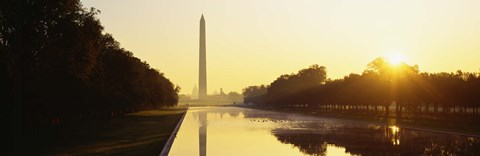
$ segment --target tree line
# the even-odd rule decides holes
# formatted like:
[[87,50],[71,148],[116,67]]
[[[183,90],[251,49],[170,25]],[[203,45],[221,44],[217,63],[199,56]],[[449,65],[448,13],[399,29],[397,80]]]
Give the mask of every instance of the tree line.
[[57,124],[82,120],[103,118],[161,106],[173,106],[177,104],[179,87],[177,87],[159,71],[150,67],[148,63],[134,57],[132,52],[123,49],[117,41],[109,34],[105,33],[100,21],[96,16],[100,11],[93,8],[87,9],[83,7],[79,0],[38,1],[22,0],[6,0],[0,2],[0,67],[1,99],[4,111],[4,118],[18,130],[20,126],[26,128],[34,126]]
[[350,110],[355,111],[359,110],[374,111],[384,111],[388,113],[390,106],[394,106],[395,112],[400,113],[404,111],[412,113],[428,112],[435,113],[445,113],[452,112],[474,114],[479,114],[480,102],[480,73],[475,73],[458,71],[454,73],[440,72],[442,73],[435,73],[419,72],[419,67],[416,65],[410,65],[403,63],[397,65],[393,65],[383,58],[377,58],[368,64],[367,67],[362,74],[351,74],[340,79],[331,80],[327,79],[326,68],[322,66],[314,65],[308,68],[300,70],[298,73],[294,74],[283,75],[279,77],[268,86],[263,85],[259,86],[250,86],[243,89],[244,101],[247,103],[277,107],[301,107],[321,109],[346,111]]

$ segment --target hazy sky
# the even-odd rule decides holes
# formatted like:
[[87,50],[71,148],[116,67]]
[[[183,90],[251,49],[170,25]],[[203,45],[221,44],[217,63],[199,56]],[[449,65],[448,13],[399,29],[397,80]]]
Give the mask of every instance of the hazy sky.
[[160,70],[171,80],[182,87],[181,93],[191,94],[193,86],[198,83],[199,22],[202,12],[206,20],[207,46],[207,64],[208,94],[222,87],[225,92],[234,91],[240,92],[242,88],[251,85],[268,84],[282,74],[293,73],[312,64],[319,64],[327,67],[329,78],[340,78],[352,72],[359,73],[364,70],[367,63],[378,57],[397,53],[404,56],[407,63],[419,65],[421,71],[433,72],[462,70],[478,72],[480,68],[480,1],[476,0],[81,0],[85,7],[94,7],[102,11],[99,17],[106,31],[114,36],[124,48],[133,52],[135,56],[146,61],[153,67]]

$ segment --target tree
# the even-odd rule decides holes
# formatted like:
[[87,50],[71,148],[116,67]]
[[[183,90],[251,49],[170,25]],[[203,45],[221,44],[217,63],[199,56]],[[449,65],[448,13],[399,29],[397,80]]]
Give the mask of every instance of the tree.
[[288,101],[288,96],[295,94],[306,89],[320,85],[324,83],[327,77],[326,70],[324,66],[313,65],[308,68],[302,69],[296,74],[287,75],[283,75],[278,78],[273,82],[270,85],[267,90],[266,99],[266,103],[276,105],[283,105],[288,104],[292,101]]
[[257,86],[251,86],[244,89],[245,102],[264,103],[277,107],[311,107],[323,109],[348,110],[347,109],[372,111],[379,111],[379,106],[383,106],[384,111],[387,113],[392,102],[396,102],[396,112],[399,113],[406,111],[412,114],[417,114],[423,111],[430,111],[432,105],[435,113],[440,109],[445,113],[469,113],[478,114],[480,99],[480,74],[458,71],[455,73],[420,73],[418,65],[410,65],[403,63],[396,65],[392,65],[383,58],[376,58],[372,62],[368,63],[367,67],[361,75],[357,74],[351,74],[341,79],[331,80],[326,78],[326,72],[325,67],[316,65],[301,70],[296,74],[286,74],[282,75],[265,88]]
[[[15,137],[22,138],[22,132],[38,127],[76,122],[82,120],[103,118],[159,106],[173,106],[177,104],[179,88],[174,85],[163,74],[152,68],[148,64],[133,56],[133,53],[122,48],[118,42],[109,34],[105,34],[96,16],[99,11],[93,8],[89,10],[83,9],[80,0],[40,1],[18,0],[0,1],[0,79],[6,102],[1,104],[6,106],[4,110],[14,130],[7,129],[7,136],[11,132],[16,132]],[[19,148],[22,142],[17,140]]]

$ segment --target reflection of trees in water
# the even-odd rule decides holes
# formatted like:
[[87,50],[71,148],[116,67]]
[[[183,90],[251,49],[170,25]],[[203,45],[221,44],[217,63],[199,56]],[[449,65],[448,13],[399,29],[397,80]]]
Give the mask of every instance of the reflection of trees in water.
[[307,135],[299,133],[287,133],[283,134],[275,133],[274,131],[274,134],[280,142],[284,143],[285,144],[293,144],[293,146],[297,147],[303,153],[311,155],[324,155],[326,151],[326,147],[327,145],[323,138],[317,136],[313,137],[311,135]]
[[303,130],[281,129],[276,129],[272,131],[273,135],[281,142],[287,144],[291,144],[299,149],[303,153],[311,155],[325,155],[328,144],[344,147],[347,153],[363,155],[480,155],[480,139],[478,138],[453,135],[403,129],[388,127],[344,127],[339,129],[326,131],[318,130]]
[[464,137],[463,139],[459,138],[448,140],[444,140],[445,144],[440,144],[436,143],[434,145],[430,139],[425,142],[430,144],[430,146],[426,146],[425,149],[424,154],[427,155],[476,155],[480,155],[480,143],[479,138],[469,137]]
[[[244,109],[240,111],[233,109],[224,110],[220,109],[209,109],[207,115],[209,119],[216,119],[221,118],[226,115],[233,117],[239,117],[248,119],[252,122],[259,122],[260,118],[268,126],[274,125],[276,129],[272,130],[272,134],[281,142],[285,144],[291,144],[302,152],[309,155],[326,155],[327,149],[332,145],[345,148],[346,153],[361,155],[462,155],[480,155],[480,138],[462,136],[400,128],[393,126],[367,126],[363,123],[353,122],[348,122],[341,120],[325,119],[312,117],[300,116],[292,114]],[[194,118],[198,119],[198,112],[194,112]]]
[[203,111],[193,112],[192,113],[195,120],[198,120],[198,115],[204,113],[209,116],[217,116],[221,118],[223,118],[225,116],[229,116],[235,118],[240,117],[238,116],[243,116],[243,113],[239,111],[236,111],[226,112],[222,110],[210,110],[207,112]]

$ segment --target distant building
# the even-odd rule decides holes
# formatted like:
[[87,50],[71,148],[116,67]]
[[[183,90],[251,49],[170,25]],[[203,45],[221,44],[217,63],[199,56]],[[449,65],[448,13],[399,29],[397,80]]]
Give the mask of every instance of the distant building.
[[226,95],[223,90],[223,88],[220,88],[220,93],[218,94],[222,95]]
[[196,85],[196,83],[192,91],[191,99],[198,99],[198,89]]

